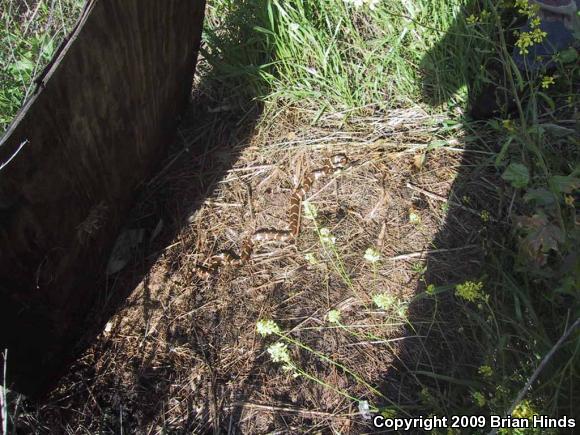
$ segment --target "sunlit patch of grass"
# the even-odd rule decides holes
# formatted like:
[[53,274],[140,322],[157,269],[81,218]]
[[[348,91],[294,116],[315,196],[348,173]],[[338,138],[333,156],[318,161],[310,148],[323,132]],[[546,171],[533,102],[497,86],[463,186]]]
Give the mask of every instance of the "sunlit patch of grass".
[[276,55],[271,69],[264,71],[264,77],[271,83],[273,91],[267,99],[279,99],[288,104],[308,104],[330,111],[363,108],[384,109],[405,105],[421,96],[420,73],[417,67],[425,53],[449,28],[462,3],[461,1],[445,2],[404,2],[384,1],[376,2],[374,7],[359,7],[355,4],[341,1],[309,1],[286,2],[275,0],[268,3],[270,14],[269,28],[260,30],[270,35]]
[[[237,42],[241,48],[234,57],[214,64],[223,78],[244,75],[255,85],[255,97],[279,104],[311,108],[319,113],[340,111],[381,110],[404,106],[420,100],[423,92],[422,77],[445,74],[439,83],[451,83],[450,89],[444,90],[445,96],[454,94],[468,78],[479,72],[473,70],[478,60],[462,64],[462,53],[470,52],[472,56],[480,56],[470,48],[480,36],[461,27],[451,28],[466,2],[462,0],[418,2],[400,2],[388,0],[373,2],[373,7],[360,7],[354,2],[328,0],[312,1],[301,0],[290,2],[275,0],[242,1],[237,5],[228,0],[209,1],[209,15],[210,23],[225,11],[240,7],[254,11],[255,23],[253,27],[241,22],[225,25],[244,27],[247,38]],[[207,28],[206,37],[208,44],[206,49],[210,59],[216,59],[223,45],[231,43],[220,38],[220,20]],[[428,65],[420,66],[425,54],[446,35],[457,43],[452,51],[433,54]],[[456,103],[465,104],[465,92]]]

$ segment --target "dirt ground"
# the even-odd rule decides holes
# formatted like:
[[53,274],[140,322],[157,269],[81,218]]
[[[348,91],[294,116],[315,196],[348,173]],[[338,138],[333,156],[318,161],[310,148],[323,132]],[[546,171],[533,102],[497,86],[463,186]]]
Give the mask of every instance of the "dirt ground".
[[[387,292],[408,303],[429,284],[445,284],[477,270],[482,252],[477,236],[481,228],[479,189],[464,183],[465,197],[454,187],[459,173],[481,160],[481,155],[464,151],[464,139],[453,132],[441,136],[441,122],[417,107],[375,118],[350,118],[348,128],[336,128],[340,121],[329,119],[327,128],[293,127],[294,120],[283,118],[255,130],[240,122],[218,123],[210,130],[181,130],[183,148],[173,154],[164,171],[147,185],[133,216],[132,228],[148,227],[147,244],[131,267],[111,278],[111,288],[101,302],[105,307],[120,294],[130,293],[89,348],[85,350],[46,405],[21,417],[21,427],[50,432],[91,433],[181,433],[230,432],[249,433],[359,433],[370,429],[355,403],[330,388],[285,371],[270,359],[265,349],[276,340],[256,334],[256,321],[273,318],[287,335],[358,373],[389,398],[376,398],[363,384],[315,354],[291,345],[291,358],[322,381],[353,396],[386,406],[392,401],[404,406],[417,400],[406,368],[423,369],[430,334],[439,328],[421,314],[422,301],[413,301],[405,317],[376,308],[371,296]],[[317,224],[330,230],[336,238],[336,247],[350,282],[338,274],[321,245],[312,220],[303,219],[301,232],[295,244],[270,242],[258,245],[250,263],[240,268],[224,267],[208,281],[197,278],[193,267],[224,248],[238,251],[245,237],[261,227],[285,228],[291,193],[306,173],[320,166],[324,159],[337,152],[347,153],[351,163],[346,170],[315,183],[307,199],[318,209]],[[376,270],[362,257],[369,246],[379,250],[381,258]],[[448,362],[429,350],[430,370],[444,370]],[[344,329],[327,321],[328,312],[339,309]],[[441,353],[448,353],[452,343],[436,344]],[[455,207],[460,213],[451,218],[448,213]],[[211,120],[225,114],[209,112]]]

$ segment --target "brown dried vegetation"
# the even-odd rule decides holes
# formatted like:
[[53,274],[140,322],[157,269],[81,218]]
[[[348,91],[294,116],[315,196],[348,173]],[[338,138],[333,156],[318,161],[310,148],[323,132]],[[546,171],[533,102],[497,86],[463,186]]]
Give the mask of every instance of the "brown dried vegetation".
[[[367,427],[354,403],[328,388],[286,372],[270,361],[265,350],[270,341],[255,334],[258,319],[273,318],[287,334],[355,371],[399,403],[412,403],[418,395],[405,380],[410,365],[421,370],[427,339],[439,327],[430,319],[420,319],[422,301],[411,304],[408,320],[378,309],[372,302],[372,295],[386,291],[408,302],[425,287],[425,283],[448,283],[454,274],[477,268],[481,252],[473,229],[482,223],[466,205],[461,221],[453,222],[454,234],[437,246],[433,241],[446,219],[446,201],[456,173],[470,156],[451,146],[425,152],[437,133],[432,117],[417,109],[393,112],[383,118],[351,118],[348,129],[337,129],[330,117],[327,128],[293,128],[297,120],[278,117],[275,128],[263,122],[256,134],[239,143],[242,131],[233,124],[203,123],[218,126],[211,132],[183,130],[185,150],[172,156],[171,163],[150,185],[134,213],[136,224],[149,216],[160,203],[175,222],[164,221],[164,230],[133,270],[123,272],[114,282],[109,294],[128,292],[126,286],[139,276],[140,282],[53,395],[49,404],[21,419],[21,424],[75,432],[83,428],[89,432],[126,430],[143,433],[239,430],[244,433],[288,432],[326,430],[355,433]],[[250,263],[237,271],[226,267],[208,282],[197,279],[192,266],[222,249],[238,249],[245,237],[259,227],[285,227],[289,196],[305,172],[315,169],[325,156],[346,151],[352,163],[347,170],[316,183],[308,197],[318,210],[318,224],[329,228],[336,237],[336,245],[353,284],[348,287],[325,258],[311,220],[304,220],[296,245],[269,243],[258,246]],[[306,351],[291,349],[292,359],[324,382],[360,398],[382,402],[351,377]],[[438,362],[436,352],[429,353],[431,369],[443,371],[454,343],[440,343],[446,357]],[[375,247],[382,255],[377,272],[362,258],[367,247]],[[340,309],[346,330],[328,322],[326,316],[331,309]],[[421,269],[427,254],[431,254],[428,278]],[[319,261],[312,265],[303,256],[312,252]],[[180,222],[185,223],[170,241],[167,237]],[[457,272],[455,263],[459,253],[464,263]],[[479,200],[477,191],[471,190],[471,203]],[[409,213],[419,215],[419,222],[411,223]],[[218,114],[206,113],[207,118],[217,119]],[[158,259],[149,267],[147,257]]]

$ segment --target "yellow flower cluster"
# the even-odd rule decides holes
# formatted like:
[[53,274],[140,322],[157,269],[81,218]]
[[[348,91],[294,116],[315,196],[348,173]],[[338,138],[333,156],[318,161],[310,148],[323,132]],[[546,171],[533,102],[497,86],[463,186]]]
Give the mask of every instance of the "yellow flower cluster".
[[487,365],[483,365],[479,367],[478,372],[478,373],[484,377],[491,377],[493,374],[493,370],[491,366]]
[[515,6],[519,14],[525,15],[529,18],[536,16],[539,10],[539,5],[535,3],[531,2],[527,0],[515,0]]
[[537,412],[534,408],[532,404],[527,400],[523,400],[525,401],[520,402],[517,406],[512,413],[512,417],[519,418],[524,418],[531,419],[535,415],[537,415]]
[[555,83],[555,80],[553,76],[544,76],[542,80],[541,86],[543,89],[547,89],[548,88]]
[[483,23],[487,22],[491,15],[490,11],[484,10],[478,16],[474,14],[472,14],[466,18],[466,20],[468,24],[473,25],[479,23]]
[[487,402],[485,397],[482,392],[477,391],[479,392],[473,392],[472,394],[472,398],[475,403],[480,407],[484,407],[485,406]]
[[516,131],[516,128],[514,123],[512,119],[506,119],[502,121],[502,124],[503,126],[508,132],[513,133]]
[[456,286],[456,296],[460,297],[470,302],[474,302],[477,300],[487,300],[487,295],[482,291],[484,283],[480,282],[467,281],[463,283]]
[[517,32],[518,39],[515,44],[518,48],[521,55],[525,55],[529,53],[529,48],[535,44],[541,43],[548,34],[540,28],[541,21],[538,15],[539,7],[537,4],[529,2],[526,0],[516,0],[515,5],[519,13],[529,18],[530,31],[526,32]]
[[519,33],[519,37],[515,44],[519,48],[520,54],[524,55],[529,53],[529,48],[535,44],[541,43],[546,36],[548,35],[538,27],[528,32],[523,32]]

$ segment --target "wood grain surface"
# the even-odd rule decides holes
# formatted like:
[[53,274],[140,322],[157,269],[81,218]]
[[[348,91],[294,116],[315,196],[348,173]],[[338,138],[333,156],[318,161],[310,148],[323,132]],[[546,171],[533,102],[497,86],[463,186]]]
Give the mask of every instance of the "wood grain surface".
[[77,26],[54,60],[38,79],[36,92],[23,108],[0,143],[0,292],[0,347],[8,349],[8,381],[19,391],[35,396],[46,392],[70,353],[70,347],[80,335],[78,320],[84,317],[97,292],[102,291],[102,278],[112,246],[139,184],[154,172],[173,138],[179,118],[189,99],[200,40],[205,2],[201,0],[89,0]]

